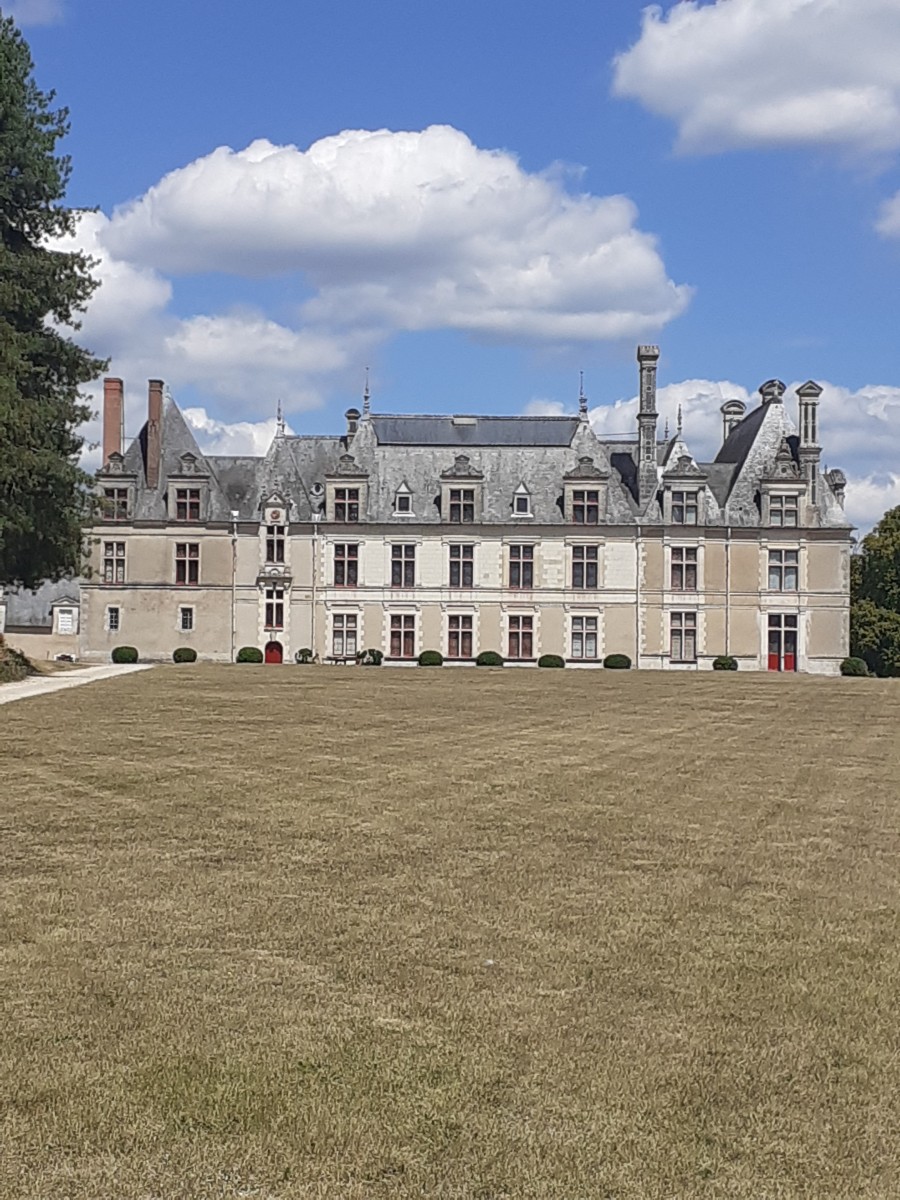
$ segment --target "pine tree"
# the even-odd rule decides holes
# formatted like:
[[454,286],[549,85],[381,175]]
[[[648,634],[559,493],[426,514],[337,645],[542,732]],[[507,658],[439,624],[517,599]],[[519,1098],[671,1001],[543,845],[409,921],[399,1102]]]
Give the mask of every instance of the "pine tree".
[[40,580],[78,571],[82,558],[82,529],[91,508],[90,477],[77,467],[82,441],[77,428],[90,415],[78,389],[103,372],[106,364],[75,344],[60,327],[78,330],[78,316],[97,285],[91,274],[92,261],[82,253],[51,250],[47,241],[73,232],[79,215],[63,203],[71,168],[69,157],[55,154],[57,142],[68,132],[68,110],[51,108],[55,94],[40,91],[34,82],[31,51],[12,19],[0,16],[0,583],[33,585]]

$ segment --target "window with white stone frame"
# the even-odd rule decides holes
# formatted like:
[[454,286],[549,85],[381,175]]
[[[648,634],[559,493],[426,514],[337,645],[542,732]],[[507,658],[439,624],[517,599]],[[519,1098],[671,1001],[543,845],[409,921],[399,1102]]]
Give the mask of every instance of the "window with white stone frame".
[[533,658],[533,630],[534,618],[529,615],[509,615],[508,620],[508,658],[512,660],[529,660]]
[[452,659],[471,659],[473,655],[473,617],[469,614],[450,614],[448,618],[448,649],[447,658]]
[[580,615],[571,617],[571,658],[578,660],[595,660],[598,656],[598,620],[597,616]]
[[125,582],[125,561],[126,551],[124,542],[103,542],[103,583],[108,584],[120,584]]
[[358,613],[335,613],[332,617],[332,656],[336,658],[354,658],[357,652],[358,636]]
[[179,609],[179,616],[178,627],[180,631],[185,632],[193,631],[194,627],[194,608],[191,606],[181,606]]
[[799,523],[799,497],[795,494],[782,494],[774,493],[769,496],[769,525],[777,527],[789,527],[796,528]]
[[696,592],[698,587],[698,547],[684,547],[672,546],[671,551],[670,585],[672,591],[681,591]]
[[595,545],[577,545],[572,547],[572,588],[577,589],[596,589],[599,585],[599,548]]
[[699,505],[699,496],[697,490],[674,489],[671,494],[671,519],[673,524],[688,525],[694,526],[698,524]]
[[107,606],[105,616],[105,627],[108,632],[119,632],[121,628],[121,609],[117,606]]
[[695,662],[697,658],[697,611],[679,611],[670,613],[670,659],[674,662]]
[[390,618],[390,657],[397,659],[415,659],[416,618],[414,614],[392,614]]
[[770,549],[768,553],[768,589],[783,592],[787,591],[796,592],[799,586],[799,551],[795,549]]

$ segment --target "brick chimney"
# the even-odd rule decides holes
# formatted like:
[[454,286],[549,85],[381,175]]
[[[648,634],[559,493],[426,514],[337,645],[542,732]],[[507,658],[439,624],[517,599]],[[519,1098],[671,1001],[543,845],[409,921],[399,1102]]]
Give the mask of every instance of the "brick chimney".
[[148,401],[148,416],[146,446],[146,478],[147,486],[152,489],[158,488],[159,484],[161,449],[161,433],[164,384],[162,380],[149,380]]
[[108,463],[112,454],[116,453],[121,455],[123,451],[124,391],[122,379],[109,377],[105,379],[103,385],[103,426],[102,439],[103,467]]

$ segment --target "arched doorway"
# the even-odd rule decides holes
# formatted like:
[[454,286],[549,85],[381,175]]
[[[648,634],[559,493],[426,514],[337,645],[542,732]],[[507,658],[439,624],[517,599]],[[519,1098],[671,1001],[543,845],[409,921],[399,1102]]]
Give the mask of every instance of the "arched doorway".
[[276,641],[271,641],[266,644],[264,651],[264,660],[266,664],[273,663],[279,664],[283,662],[283,648],[280,642]]

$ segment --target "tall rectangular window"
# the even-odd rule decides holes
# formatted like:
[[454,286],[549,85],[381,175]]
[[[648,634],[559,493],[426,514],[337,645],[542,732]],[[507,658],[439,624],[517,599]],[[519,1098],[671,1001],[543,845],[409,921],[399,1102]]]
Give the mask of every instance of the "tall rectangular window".
[[185,632],[194,630],[194,609],[191,607],[181,607],[179,610],[179,626],[180,630]]
[[390,657],[395,658],[415,658],[415,614],[392,614],[390,628]]
[[572,616],[571,657],[575,659],[596,659],[598,654],[598,619],[594,616]]
[[102,517],[108,521],[124,521],[128,519],[128,488],[109,487],[104,489],[102,508]]
[[598,546],[574,546],[572,550],[572,588],[596,589],[598,585]]
[[125,582],[125,542],[104,542],[103,565],[103,582],[107,584],[119,584]]
[[784,550],[770,549],[768,556],[768,586],[769,590],[786,591],[797,591],[799,584],[799,552],[795,550]]
[[342,587],[355,587],[358,583],[358,554],[359,548],[357,544],[336,544],[334,548],[334,585]]
[[106,627],[109,632],[119,632],[121,627],[121,609],[117,606],[111,606],[106,609]]
[[200,548],[198,543],[177,543],[175,559],[175,581],[177,585],[197,585],[199,581],[199,556]]
[[572,514],[573,522],[577,524],[597,525],[599,521],[599,514],[600,508],[599,501],[600,495],[599,490],[591,489],[573,490],[572,497]]
[[672,547],[671,554],[671,590],[696,592],[698,584],[698,552],[696,547]]
[[473,588],[474,566],[474,545],[451,545],[449,549],[449,586],[457,588]]
[[414,544],[393,544],[392,548],[391,567],[391,586],[398,587],[411,588],[415,586],[415,556],[416,548]]
[[268,525],[266,536],[266,563],[285,563],[285,527],[280,525]]
[[449,522],[454,523],[472,523],[475,519],[475,491],[471,488],[462,488],[460,489],[450,489],[449,500]]
[[698,508],[699,504],[697,491],[673,490],[672,495],[672,523],[683,525],[698,525]]
[[201,493],[199,488],[176,488],[176,521],[200,521]]
[[528,589],[533,587],[534,545],[511,545],[509,552],[509,587],[517,589]]
[[359,488],[335,488],[335,522],[355,523],[359,521]]
[[798,666],[798,616],[794,614],[785,614],[769,613],[768,618],[768,670],[795,672]]
[[448,657],[455,659],[467,659],[472,657],[473,651],[473,619],[471,615],[463,615],[451,614],[448,619],[449,623],[448,638]]
[[357,650],[357,636],[358,618],[357,614],[343,614],[335,613],[332,618],[332,655],[337,658],[350,658],[355,657]]
[[672,661],[681,662],[695,662],[697,655],[697,612],[671,612],[670,617],[670,657]]
[[513,659],[529,659],[533,657],[533,618],[529,616],[510,615],[508,619],[509,626],[508,641],[508,658]]
[[798,527],[799,505],[797,495],[771,495],[769,503],[770,525],[778,527]]
[[265,629],[284,629],[284,589],[280,587],[267,587],[265,591]]

